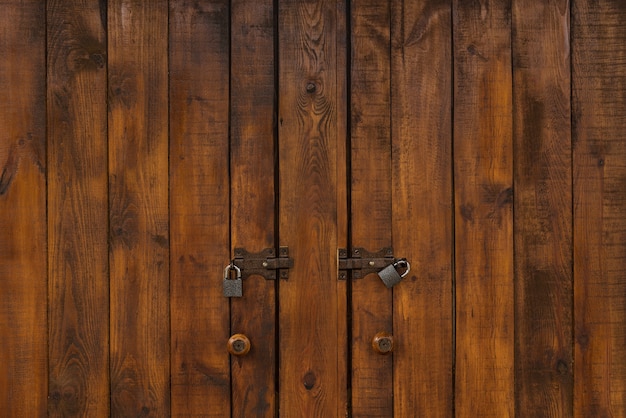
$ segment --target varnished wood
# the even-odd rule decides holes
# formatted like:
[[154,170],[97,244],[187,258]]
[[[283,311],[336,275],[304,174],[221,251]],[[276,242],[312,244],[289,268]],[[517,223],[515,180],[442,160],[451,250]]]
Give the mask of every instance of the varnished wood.
[[63,1],[49,0],[47,4],[47,70],[48,264],[49,387],[48,414],[52,417],[109,417],[109,376],[109,308],[107,182],[107,72],[106,12],[101,9],[98,1]]
[[[349,85],[347,69],[350,57],[348,56],[350,39],[349,28],[350,14],[346,0],[337,0],[335,4],[337,13],[336,26],[336,66],[337,70],[335,79],[337,103],[336,110],[336,159],[337,163],[336,168],[337,182],[335,191],[337,202],[337,244],[339,248],[348,248],[349,215],[348,194],[348,155],[349,119],[348,98]],[[348,339],[348,281],[338,281],[335,288],[337,308],[337,370],[338,374],[336,416],[345,418],[350,412],[348,383],[350,372],[348,362],[350,343]]]
[[337,249],[338,233],[337,210],[337,108],[344,104],[339,103],[336,77],[337,21],[341,17],[334,2],[327,1],[303,2],[292,0],[281,0],[279,4],[279,102],[280,244],[288,246],[295,263],[288,280],[280,282],[279,332],[280,336],[280,412],[286,416],[327,417],[336,415],[342,396],[338,393],[344,389],[339,387],[342,371],[336,366],[340,363],[338,345],[345,343],[345,336],[339,336],[338,299],[346,296],[337,293]]
[[167,30],[168,7],[166,1],[109,0],[108,5],[109,123],[109,183],[111,326],[111,414],[115,416],[169,416],[169,236],[168,213],[168,149]]
[[46,213],[45,92],[46,71],[45,64],[45,4],[35,1],[4,1],[0,15],[0,80],[0,159],[0,291],[0,401],[0,410],[5,416],[20,417],[46,416],[48,384],[47,355],[48,342],[46,313],[47,307]]
[[455,398],[456,417],[514,417],[514,301],[513,270],[513,194],[511,30],[510,1],[506,0],[479,4],[456,0],[454,4],[454,142],[456,323],[456,363]]
[[450,1],[427,1],[423,2],[392,2],[391,47],[392,101],[392,168],[393,247],[396,257],[407,257],[412,267],[410,274],[393,288],[394,384],[394,417],[449,417],[453,415],[452,340],[453,333],[452,278],[453,247],[452,208],[451,99],[452,95],[451,6]]
[[170,101],[170,245],[172,270],[170,279],[171,293],[171,392],[173,416],[193,416],[230,417],[230,367],[226,343],[230,335],[229,302],[222,294],[222,270],[230,259],[229,238],[228,101],[229,69],[229,12],[228,1],[190,1],[170,1],[169,34]]
[[516,410],[518,414],[536,417],[573,417],[572,329],[573,308],[572,255],[572,206],[571,161],[569,21],[568,1],[538,2],[526,0],[513,0],[512,19],[513,38],[512,49],[513,53],[515,209],[515,334]]
[[[351,1],[351,106],[350,110],[351,130],[351,223],[352,229],[351,246],[377,251],[385,247],[391,247],[392,224],[391,213],[391,187],[390,70],[390,10],[388,2],[375,0]],[[371,341],[378,332],[393,333],[393,317],[392,291],[387,289],[375,273],[362,278],[352,280],[351,287],[352,291],[351,392],[352,417],[393,417],[393,394],[392,357],[380,357],[372,350]]]
[[[626,237],[625,146],[626,118],[626,7],[618,0],[385,1],[207,0],[6,1],[0,14],[0,341],[0,416],[260,416],[311,417],[378,416],[475,417],[479,416],[614,417],[626,415]],[[222,295],[222,271],[237,245],[252,251],[287,245],[295,262],[288,280],[245,279],[243,298],[230,301]],[[350,281],[337,281],[336,249],[362,246],[374,251],[388,245],[411,262],[411,274],[389,291],[376,276]],[[228,354],[228,338],[239,332],[250,338],[249,351],[240,357]],[[391,355],[378,342],[382,334],[394,338]]]
[[626,416],[626,227],[626,143],[624,136],[626,127],[626,4],[618,1],[597,1],[575,0],[572,7],[572,55],[574,207],[575,353],[574,417],[611,417]]
[[[241,247],[253,252],[276,247],[275,236],[275,109],[274,4],[272,0],[239,0],[231,2],[231,130],[230,157],[231,193],[231,248]],[[277,282],[258,276],[253,276],[246,279],[243,285],[243,297],[231,299],[231,332],[243,332],[254,342],[254,348],[244,357],[231,357],[232,417],[274,417],[276,412],[276,299],[275,289]]]

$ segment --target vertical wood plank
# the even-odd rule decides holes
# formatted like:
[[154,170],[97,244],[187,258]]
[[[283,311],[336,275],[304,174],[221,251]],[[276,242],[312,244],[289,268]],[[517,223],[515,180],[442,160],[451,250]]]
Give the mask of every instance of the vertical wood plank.
[[46,416],[48,385],[47,356],[47,242],[46,227],[45,72],[45,5],[37,1],[5,1],[0,16],[0,54],[3,58],[0,62],[0,124],[3,128],[0,134],[0,277],[2,281],[0,296],[0,335],[3,341],[0,345],[0,410],[8,417]]
[[167,28],[168,16],[167,1],[109,0],[108,5],[109,122],[110,254],[111,324],[111,414],[118,416],[169,416],[169,295],[168,150]]
[[573,413],[572,331],[573,305],[572,259],[571,154],[569,22],[569,0],[538,2],[527,0],[514,0],[512,12],[513,20],[513,51],[515,210],[515,284],[516,301],[515,330],[516,410],[518,414],[536,417],[571,417]]
[[[391,215],[391,149],[390,108],[390,6],[388,1],[370,0],[356,0],[351,2],[351,132],[351,203],[352,247],[363,247],[371,251],[377,251],[384,247],[391,247],[392,224]],[[392,355],[381,355],[374,351],[371,344],[372,338],[379,332],[393,333],[392,312],[392,291],[387,289],[375,273],[362,278],[352,280],[352,334],[351,349],[352,417],[393,417],[393,394]]]
[[47,4],[47,61],[48,185],[49,363],[49,416],[76,416],[109,417],[109,304],[107,212],[107,129],[106,12],[101,9],[98,1],[65,1],[49,0]]
[[396,256],[407,257],[412,266],[411,274],[393,289],[395,350],[394,355],[394,417],[415,416],[444,417],[452,416],[453,400],[452,372],[453,346],[452,265],[453,249],[451,101],[452,97],[451,2],[434,0],[422,2],[392,2],[392,57],[391,72],[392,76],[393,216],[393,248]]
[[280,244],[288,246],[295,263],[288,280],[280,282],[280,378],[280,412],[286,416],[327,417],[336,415],[343,398],[339,385],[342,380],[340,345],[345,343],[345,336],[337,335],[341,321],[338,317],[339,299],[346,297],[338,292],[336,254],[338,238],[337,202],[338,108],[345,105],[338,102],[337,69],[337,20],[343,19],[335,2],[283,0],[279,2],[279,134],[280,192]]
[[626,251],[626,142],[624,138],[626,127],[626,2],[608,0],[598,1],[575,0],[572,9],[572,63],[574,170],[574,239],[575,317],[575,417],[611,417],[626,416],[626,266],[624,262]]
[[[335,76],[337,96],[336,119],[336,133],[337,137],[336,148],[336,173],[337,181],[336,188],[337,210],[337,248],[348,248],[349,213],[350,209],[348,203],[348,158],[348,125],[349,110],[348,105],[348,83],[349,75],[347,71],[350,36],[348,32],[350,13],[346,0],[336,0],[335,4],[337,16],[336,23],[336,69]],[[348,339],[348,285],[347,280],[338,281],[335,289],[337,305],[337,360],[338,382],[336,417],[347,417],[350,413],[348,380],[349,378],[348,361],[350,346]]]
[[[274,13],[274,0],[236,0],[231,3],[231,178],[231,248],[243,247],[250,252],[259,252],[266,248],[274,248],[275,218],[274,168],[275,132]],[[276,295],[275,290],[276,282],[259,276],[251,276],[245,280],[243,298],[231,298],[231,334],[242,333],[250,339],[252,348],[245,356],[231,356],[232,396],[232,417],[274,417],[276,412],[275,397],[276,349]]]
[[223,418],[230,416],[230,367],[226,346],[229,336],[229,302],[222,294],[222,270],[230,258],[229,239],[229,184],[228,123],[229,103],[228,99],[229,75],[229,1],[184,1],[170,2],[170,206],[171,308],[172,416],[206,416]]
[[512,139],[511,18],[510,0],[474,3],[454,0],[454,143],[456,308],[456,417],[508,417],[514,415],[514,317],[512,184],[513,180]]

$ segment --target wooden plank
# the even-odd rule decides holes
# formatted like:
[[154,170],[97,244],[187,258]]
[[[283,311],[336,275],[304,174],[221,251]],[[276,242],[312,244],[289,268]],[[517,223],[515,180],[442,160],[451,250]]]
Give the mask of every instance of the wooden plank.
[[111,309],[111,414],[118,416],[169,416],[169,302],[168,148],[167,32],[168,10],[166,0],[146,2],[131,0],[110,0],[108,6],[109,117],[110,265]]
[[[275,216],[274,168],[275,134],[274,12],[272,0],[240,0],[231,2],[231,141],[230,145],[231,189],[231,248],[241,247],[251,252],[259,252],[266,248],[274,248]],[[244,356],[231,356],[232,396],[232,417],[274,417],[276,413],[276,343],[276,282],[259,276],[253,276],[245,280],[243,298],[231,298],[231,334],[242,333],[251,340],[251,351]]]
[[453,343],[452,266],[453,256],[452,161],[451,100],[452,96],[451,3],[442,1],[392,3],[392,60],[391,69],[392,79],[393,207],[393,246],[396,257],[407,257],[412,266],[411,274],[393,288],[394,334],[396,346],[394,350],[394,416],[411,416],[448,417],[453,415]]
[[49,353],[49,416],[76,416],[109,417],[109,307],[107,195],[107,127],[106,12],[101,10],[99,1],[72,2],[52,0],[47,2],[48,201]]
[[575,360],[574,417],[626,417],[626,266],[623,259],[626,252],[626,143],[624,137],[626,126],[626,3],[617,1],[597,1],[577,0],[572,5],[572,66],[574,169],[574,200]]
[[[335,3],[337,16],[335,34],[336,32],[336,70],[335,74],[337,103],[336,110],[336,171],[337,181],[336,188],[337,210],[337,247],[342,248],[348,248],[349,213],[348,196],[349,182],[348,169],[348,119],[349,115],[348,102],[348,59],[350,36],[348,32],[350,16],[346,0],[337,0]],[[335,289],[337,305],[337,356],[338,386],[336,410],[336,417],[348,417],[350,412],[349,387],[350,372],[348,359],[350,348],[348,325],[348,280],[338,281]]]
[[338,120],[338,108],[346,104],[338,103],[337,69],[337,21],[344,18],[337,9],[337,3],[328,1],[304,2],[285,0],[279,2],[279,133],[280,193],[280,244],[288,246],[295,263],[288,280],[280,282],[280,333],[280,412],[286,416],[327,417],[335,415],[343,406],[340,384],[343,380],[341,365],[340,345],[345,344],[345,336],[338,336],[341,321],[338,317],[338,307],[345,296],[337,292],[337,263],[338,223],[337,192]]
[[230,417],[230,367],[226,346],[229,336],[229,302],[222,294],[222,270],[230,258],[229,239],[229,156],[228,152],[229,18],[228,1],[188,1],[170,2],[170,200],[171,320],[172,416]]
[[455,404],[457,417],[505,417],[514,415],[514,296],[513,273],[513,227],[512,204],[513,197],[511,41],[510,1],[486,2],[478,4],[454,0],[454,123],[455,244],[456,288],[456,361]]
[[7,416],[46,416],[48,387],[47,354],[47,276],[46,229],[45,76],[45,5],[35,0],[31,1],[3,1],[0,19],[0,54],[4,57],[0,62],[0,124],[3,128],[0,134],[0,277],[3,281],[0,296],[0,333],[3,341],[0,345],[0,410]]
[[512,11],[513,36],[512,41],[513,58],[515,197],[514,207],[515,239],[515,331],[516,409],[519,414],[537,417],[571,417],[573,413],[572,328],[573,291],[572,272],[572,216],[569,28],[569,2],[565,0],[550,2],[536,2],[529,0],[514,0]]
[[[391,213],[391,182],[390,76],[390,11],[389,2],[376,0],[358,0],[351,2],[351,138],[351,223],[352,227],[351,246],[377,251],[384,247],[391,247],[392,224]],[[387,289],[375,273],[362,278],[351,280],[352,331],[351,350],[351,393],[352,417],[393,417],[393,355],[381,355],[372,349],[372,339],[378,332],[393,333],[392,313],[393,301],[392,291]]]

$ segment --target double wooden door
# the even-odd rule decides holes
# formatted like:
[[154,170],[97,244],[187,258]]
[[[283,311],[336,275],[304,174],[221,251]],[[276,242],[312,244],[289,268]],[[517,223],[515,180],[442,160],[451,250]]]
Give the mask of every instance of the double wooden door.
[[[61,416],[318,417],[616,417],[626,415],[626,145],[626,6],[619,0],[446,0],[169,0],[7,0],[0,5],[0,255],[0,410],[9,417]],[[293,266],[273,280],[256,275],[244,278],[242,298],[224,298],[222,272],[239,247],[251,252],[287,247]],[[375,273],[364,277],[338,270],[339,248],[355,259],[359,248],[373,253],[388,248],[410,262],[410,274],[389,290]],[[245,334],[252,348],[244,355],[230,355],[226,345],[233,334]],[[381,354],[371,342],[382,333],[393,339],[392,353]]]

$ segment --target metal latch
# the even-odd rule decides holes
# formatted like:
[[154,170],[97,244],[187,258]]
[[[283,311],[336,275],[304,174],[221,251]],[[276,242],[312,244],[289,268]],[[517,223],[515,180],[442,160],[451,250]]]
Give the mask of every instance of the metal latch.
[[347,280],[347,270],[352,270],[352,278],[357,279],[362,278],[371,273],[376,273],[394,262],[393,249],[388,247],[375,252],[370,252],[362,248],[355,248],[351,250],[350,257],[347,249],[341,248],[338,251],[338,258],[339,280]]
[[267,248],[258,253],[253,253],[249,252],[243,248],[235,248],[234,253],[234,258],[232,261],[232,265],[240,269],[242,279],[245,279],[252,275],[259,275],[269,280],[275,280],[277,276],[281,279],[288,279],[289,275],[289,269],[293,267],[293,259],[289,258],[289,251],[288,247],[280,247],[278,257],[276,257],[276,252],[274,248]]
[[[410,270],[410,265],[406,259],[395,259],[393,253],[393,249],[389,247],[384,248],[376,252],[371,252],[359,247],[352,249],[349,257],[347,249],[341,248],[338,251],[338,260],[339,280],[347,280],[347,270],[352,271],[352,278],[357,279],[362,278],[371,273],[377,273],[385,285],[389,288],[400,282],[400,280],[406,276]],[[398,269],[405,270],[401,275],[398,271]]]

